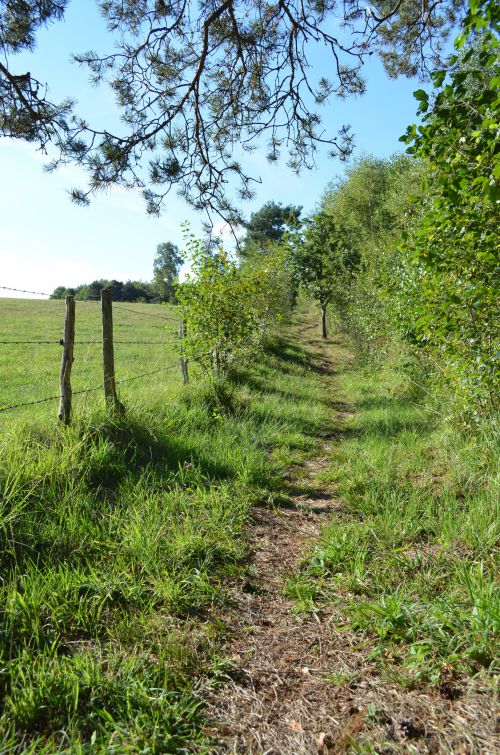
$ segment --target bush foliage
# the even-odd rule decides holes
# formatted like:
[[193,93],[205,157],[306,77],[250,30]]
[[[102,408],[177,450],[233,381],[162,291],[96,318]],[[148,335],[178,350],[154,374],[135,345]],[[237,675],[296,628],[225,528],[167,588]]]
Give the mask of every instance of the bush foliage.
[[[497,231],[500,169],[498,132],[499,94],[499,8],[493,2],[472,0],[448,70],[433,73],[434,92],[431,96],[421,89],[414,92],[423,118],[422,126],[411,126],[402,140],[409,144],[407,153],[384,160],[366,157],[352,164],[344,179],[326,190],[319,211],[313,217],[302,251],[307,251],[308,239],[317,239],[316,247],[329,259],[329,291],[345,327],[350,331],[362,352],[372,361],[385,361],[397,353],[407,364],[419,362],[445,389],[457,412],[468,423],[498,408],[499,372],[495,367],[500,344],[497,312],[499,243]],[[339,236],[350,251],[352,276],[345,276],[345,255],[338,255]],[[328,240],[324,242],[325,217],[330,217]]]
[[182,345],[185,355],[197,361],[205,372],[214,372],[220,375],[226,374],[237,358],[243,358],[245,353],[258,347],[274,322],[280,318],[288,306],[289,298],[289,280],[281,247],[277,246],[273,249],[254,258],[243,267],[221,246],[213,252],[201,241],[188,232],[186,240],[186,255],[190,262],[191,271],[186,280],[176,287],[176,295],[185,327],[185,338]]

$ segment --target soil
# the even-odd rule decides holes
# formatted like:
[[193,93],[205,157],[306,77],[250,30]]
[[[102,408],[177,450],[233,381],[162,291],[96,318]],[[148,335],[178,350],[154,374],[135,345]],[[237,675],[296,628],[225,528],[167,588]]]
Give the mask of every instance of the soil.
[[263,508],[255,510],[251,526],[252,562],[245,576],[229,587],[231,610],[224,619],[230,638],[226,652],[232,666],[228,683],[205,692],[204,700],[210,724],[206,732],[218,743],[211,748],[213,753],[242,753],[266,755],[301,755],[345,753],[459,753],[464,755],[500,753],[499,722],[491,707],[491,691],[472,681],[467,689],[456,687],[452,681],[438,689],[429,687],[408,690],[390,680],[370,659],[371,641],[355,633],[333,612],[298,613],[292,598],[287,597],[286,586],[316,542],[323,526],[341,518],[343,503],[316,479],[324,468],[338,429],[352,408],[336,400],[334,370],[348,366],[353,357],[343,342],[308,341],[318,376],[324,383],[332,404],[332,436],[320,442],[316,455],[291,473],[291,482],[300,480],[300,489],[287,507],[271,510]]

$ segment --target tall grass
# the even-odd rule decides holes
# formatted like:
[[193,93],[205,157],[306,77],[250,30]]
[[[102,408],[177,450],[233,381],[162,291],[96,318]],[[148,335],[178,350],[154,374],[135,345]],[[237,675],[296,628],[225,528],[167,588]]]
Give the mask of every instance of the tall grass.
[[288,587],[304,610],[319,604],[329,607],[339,622],[374,639],[373,656],[393,670],[406,685],[424,681],[438,684],[447,675],[469,675],[482,671],[498,673],[500,630],[500,593],[498,582],[500,520],[498,460],[500,434],[495,420],[488,421],[474,434],[465,435],[449,424],[435,406],[408,395],[406,378],[391,370],[373,372],[357,367],[339,377],[339,389],[353,404],[353,416],[346,420],[332,449],[329,467],[321,476],[343,502],[339,513],[326,529],[300,575]]
[[287,463],[312,450],[329,414],[321,400],[321,388],[300,347],[280,339],[253,366],[234,375],[231,383],[190,385],[169,403],[150,392],[147,403],[130,406],[123,417],[113,418],[98,410],[64,429],[42,419],[33,426],[19,421],[0,439],[0,488],[3,493],[0,524],[0,694],[3,702],[0,723],[0,752],[178,752],[209,747],[201,730],[200,685],[215,683],[224,665],[220,655],[221,629],[216,608],[225,602],[224,582],[242,568],[246,547],[244,528],[251,505],[266,505],[284,496]]

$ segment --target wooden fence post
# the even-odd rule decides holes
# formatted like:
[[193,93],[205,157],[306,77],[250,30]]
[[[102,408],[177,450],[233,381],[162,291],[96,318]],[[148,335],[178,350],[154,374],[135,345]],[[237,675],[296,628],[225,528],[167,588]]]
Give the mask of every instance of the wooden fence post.
[[187,384],[189,382],[188,369],[188,361],[185,357],[183,342],[185,335],[185,327],[184,320],[181,319],[179,329],[179,335],[181,343],[181,359],[180,361],[183,384]]
[[60,402],[58,414],[58,419],[67,426],[70,422],[72,397],[71,378],[71,372],[73,360],[75,329],[75,301],[74,296],[66,296],[66,307],[63,350],[60,377]]
[[104,380],[104,391],[106,404],[108,408],[118,412],[123,412],[124,408],[118,398],[116,391],[114,364],[113,330],[112,311],[112,299],[110,290],[106,288],[101,290],[102,325],[103,362]]

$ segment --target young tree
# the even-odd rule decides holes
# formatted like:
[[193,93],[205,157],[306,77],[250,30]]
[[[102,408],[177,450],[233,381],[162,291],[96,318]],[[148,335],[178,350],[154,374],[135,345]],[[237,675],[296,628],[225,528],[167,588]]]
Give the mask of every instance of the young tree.
[[[336,135],[324,129],[318,107],[331,96],[344,97],[362,92],[365,86],[359,72],[365,56],[378,51],[391,75],[418,73],[435,66],[443,43],[461,5],[460,0],[400,0],[391,6],[386,0],[377,0],[368,8],[363,0],[349,0],[345,3],[286,0],[264,3],[253,0],[225,0],[196,4],[180,0],[102,0],[99,5],[112,35],[113,51],[102,55],[91,50],[74,58],[89,69],[94,83],[108,82],[122,110],[122,132],[114,133],[107,127],[97,129],[73,114],[71,101],[55,104],[46,99],[46,87],[30,72],[16,71],[12,61],[16,53],[32,49],[39,27],[62,17],[68,0],[0,0],[0,134],[29,140],[44,147],[51,141],[60,151],[52,166],[69,159],[87,168],[90,188],[73,190],[74,200],[87,203],[89,194],[116,184],[143,188],[149,212],[158,213],[168,192],[175,186],[195,208],[217,211],[227,219],[240,216],[225,194],[228,183],[244,198],[252,197],[252,175],[232,154],[235,143],[247,151],[267,142],[267,158],[274,163],[283,151],[293,171],[312,167],[318,146],[326,145],[332,155],[344,158],[351,152],[352,140],[348,127],[342,126]],[[317,48],[328,51],[324,74],[311,64]]]
[[354,260],[349,260],[344,244],[332,218],[327,212],[321,210],[308,220],[303,236],[296,236],[291,246],[291,255],[292,263],[298,279],[309,295],[319,302],[321,310],[321,330],[322,338],[327,339],[327,327],[326,320],[328,304],[334,299],[336,286],[343,285],[346,270],[354,265]]
[[178,278],[179,269],[183,261],[177,246],[170,242],[165,242],[158,245],[155,259],[153,264],[154,278],[154,284],[157,291],[162,300],[166,302],[171,301],[174,296],[174,285]]
[[237,357],[241,359],[252,350],[252,356],[271,324],[279,318],[287,306],[288,296],[284,294],[288,281],[283,268],[283,255],[273,254],[242,267],[221,247],[214,251],[207,250],[206,245],[189,234],[186,241],[190,272],[185,281],[176,286],[176,294],[183,320],[186,326],[186,336],[183,342],[184,353],[199,363],[204,371],[222,375],[226,374]]

